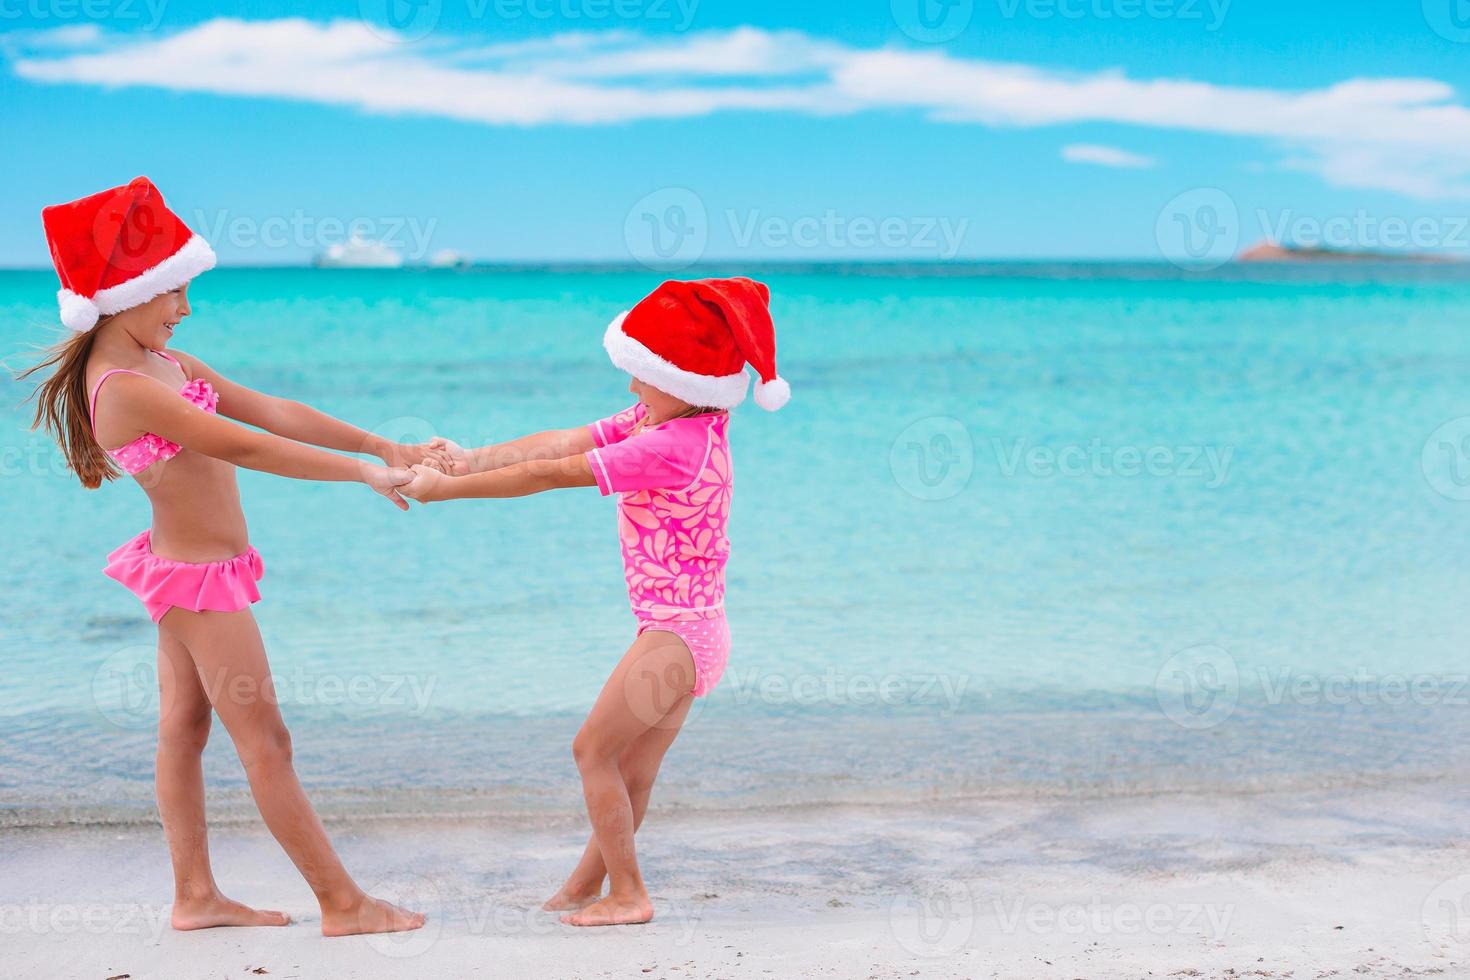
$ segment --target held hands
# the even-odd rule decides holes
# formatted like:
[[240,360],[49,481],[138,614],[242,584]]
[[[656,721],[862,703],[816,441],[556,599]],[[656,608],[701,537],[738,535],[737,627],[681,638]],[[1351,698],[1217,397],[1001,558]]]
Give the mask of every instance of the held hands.
[[435,437],[426,445],[426,451],[420,458],[420,462],[450,476],[462,476],[469,475],[471,470],[467,452],[459,445],[453,441],[442,437]]
[[422,504],[443,499],[443,492],[450,480],[454,479],[427,461],[423,464],[415,465],[410,472],[411,482],[397,488],[397,492]]
[[408,468],[423,460],[430,452],[434,442],[444,441],[435,439],[428,443],[415,444],[389,443],[376,453],[386,466],[392,468]]
[[441,437],[436,437],[426,444],[420,463],[411,466],[411,482],[399,488],[401,494],[422,504],[444,499],[443,492],[451,478],[467,475],[471,472],[467,452],[454,441]]
[[415,475],[413,471],[404,467],[387,467],[368,464],[364,464],[363,481],[376,492],[386,497],[400,509],[407,512],[409,506],[400,494],[405,486],[413,481]]
[[388,446],[380,454],[386,466],[364,465],[364,482],[404,511],[408,510],[407,497],[422,503],[443,499],[442,493],[451,477],[469,475],[470,467],[467,452],[453,440],[437,437],[427,443],[414,445],[394,443]]

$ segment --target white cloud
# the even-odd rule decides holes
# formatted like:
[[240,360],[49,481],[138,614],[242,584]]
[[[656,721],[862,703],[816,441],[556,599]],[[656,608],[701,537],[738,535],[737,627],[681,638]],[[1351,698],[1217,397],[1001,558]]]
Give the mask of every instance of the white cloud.
[[[249,21],[219,18],[166,37],[155,34],[144,40],[49,36],[47,44],[9,48],[14,73],[33,82],[148,87],[231,96],[303,100],[375,113],[431,115],[489,125],[588,125],[699,117],[722,111],[818,114],[904,109],[946,123],[1010,127],[1104,124],[1258,139],[1282,154],[1278,166],[1312,172],[1336,187],[1388,190],[1419,198],[1470,198],[1470,111],[1442,81],[1410,78],[1350,79],[1322,89],[1292,90],[1220,85],[1180,78],[1136,79],[1119,70],[1080,73],[897,48],[861,49],[795,32],[752,28],[684,34],[675,39],[649,39],[627,31],[573,32],[544,39],[478,47],[445,35],[418,44],[398,43],[384,29],[346,20],[318,23],[300,19]],[[1106,146],[1071,147],[1088,162],[1114,166],[1144,166],[1145,159]]]
[[848,57],[848,50],[840,45],[821,42],[795,31],[771,32],[743,26],[730,31],[690,35],[671,41],[651,42],[624,34],[618,40],[625,43],[590,44],[575,53],[575,57],[547,58],[527,65],[539,73],[568,77],[601,78],[627,78],[660,76],[707,77],[787,77],[827,71]]
[[461,68],[442,58],[430,59],[357,21],[336,21],[323,25],[297,19],[251,22],[220,18],[164,39],[123,44],[102,52],[17,60],[15,73],[32,81],[84,83],[109,87],[140,85],[180,91],[312,101],[386,114],[423,114],[491,124],[514,125],[615,123],[639,119],[693,117],[730,109],[815,112],[823,109],[821,96],[813,87],[728,87],[611,85],[579,81],[541,68],[534,62],[490,68]]
[[1156,160],[1149,156],[1137,154],[1112,146],[1093,144],[1069,144],[1062,149],[1061,154],[1064,160],[1075,163],[1092,164],[1108,167],[1126,169],[1147,169],[1156,166]]

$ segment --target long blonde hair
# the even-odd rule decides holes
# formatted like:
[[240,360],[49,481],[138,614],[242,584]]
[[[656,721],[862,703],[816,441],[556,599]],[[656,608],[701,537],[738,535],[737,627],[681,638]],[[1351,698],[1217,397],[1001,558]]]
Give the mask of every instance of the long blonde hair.
[[120,476],[120,472],[96,440],[92,426],[86,379],[86,367],[102,323],[97,326],[59,341],[50,347],[39,362],[15,375],[16,380],[23,380],[47,368],[55,369],[37,385],[29,397],[37,401],[31,429],[45,428],[58,443],[69,467],[78,477],[84,488],[93,489]]

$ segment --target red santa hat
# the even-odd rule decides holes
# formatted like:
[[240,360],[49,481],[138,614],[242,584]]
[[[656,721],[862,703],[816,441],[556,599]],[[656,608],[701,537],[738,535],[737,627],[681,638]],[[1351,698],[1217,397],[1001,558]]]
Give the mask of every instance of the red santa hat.
[[212,248],[168,209],[158,189],[145,177],[136,178],[128,184],[43,210],[42,218],[52,258],[62,286],[58,293],[62,323],[80,333],[91,329],[100,317],[130,309],[177,288],[216,264]]
[[639,380],[692,405],[731,409],[744,399],[748,384],[745,368],[748,363],[758,376],[754,400],[763,408],[774,411],[790,400],[790,385],[777,375],[774,326],[769,310],[769,288],[746,277],[665,282],[632,309],[616,318],[607,329],[603,343],[614,364]]

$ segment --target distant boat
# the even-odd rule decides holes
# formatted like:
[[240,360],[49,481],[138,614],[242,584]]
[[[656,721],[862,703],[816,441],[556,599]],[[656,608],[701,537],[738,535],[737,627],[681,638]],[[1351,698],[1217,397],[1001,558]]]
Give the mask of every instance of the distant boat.
[[321,268],[373,268],[377,269],[398,268],[403,265],[403,258],[396,250],[382,243],[354,236],[348,242],[331,245],[315,259],[315,265]]
[[433,268],[444,268],[461,269],[470,267],[470,260],[463,254],[451,249],[444,249],[434,253],[429,260],[429,265]]

